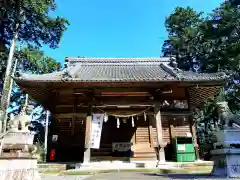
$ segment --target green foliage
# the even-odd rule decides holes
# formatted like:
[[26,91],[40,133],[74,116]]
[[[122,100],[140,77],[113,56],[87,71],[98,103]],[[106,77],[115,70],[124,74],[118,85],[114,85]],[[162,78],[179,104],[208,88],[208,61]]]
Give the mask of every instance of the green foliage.
[[22,66],[20,66],[20,71],[24,71],[24,72],[28,71],[32,73],[40,74],[54,72],[52,71],[57,71],[61,68],[61,64],[54,59],[45,55],[43,51],[36,47],[28,47],[22,49],[18,52],[16,54],[17,58]]
[[191,68],[193,59],[191,57],[192,55],[197,53],[198,50],[195,47],[196,41],[197,43],[198,28],[202,21],[202,13],[198,13],[191,8],[190,7],[184,8],[179,7],[175,9],[175,12],[168,17],[165,22],[165,26],[168,32],[168,40],[165,41],[162,48],[162,52],[163,52],[165,57],[171,55],[176,56],[179,66],[182,69],[188,70]]
[[[22,43],[40,46],[43,44],[48,44],[52,49],[58,47],[62,34],[66,30],[69,23],[66,19],[58,17],[54,18],[48,14],[56,9],[56,5],[54,0],[19,0],[15,1],[5,1],[5,2],[2,8],[2,15],[1,13],[2,18],[0,26],[0,41],[5,49],[10,43],[13,37],[16,22],[22,23],[19,29],[19,36],[18,40]],[[20,6],[20,12],[22,15],[20,19],[18,19],[18,6]]]
[[168,32],[168,38],[163,45],[162,51],[165,56],[170,56],[168,55],[176,56],[179,68],[186,70],[195,70],[194,67],[198,67],[200,72],[216,72],[223,71],[232,76],[231,80],[228,84],[228,88],[232,88],[227,95],[227,99],[233,112],[234,111],[239,110],[240,104],[239,84],[233,83],[234,79],[240,81],[240,6],[238,5],[239,1],[231,1],[226,1],[212,11],[212,13],[203,18],[202,13],[199,13],[188,7],[184,8],[179,7],[174,10],[176,11],[166,19],[165,25]]
[[165,24],[167,30],[169,34],[168,40],[166,40],[161,51],[166,55],[172,55],[177,57],[179,65],[179,68],[187,70],[191,69],[196,61],[200,66],[200,70],[203,72],[210,72],[223,71],[234,72],[240,69],[240,20],[240,7],[231,5],[229,2],[224,2],[210,14],[204,18],[202,17],[202,13],[198,13],[190,8],[176,8],[175,12],[168,17]]
[[38,157],[38,163],[40,163],[44,162],[44,155],[45,157],[44,147],[41,143],[37,143],[35,144],[37,149],[36,155],[37,153]]
[[197,131],[199,143],[205,144],[210,142],[209,138],[211,134],[211,131],[218,129],[221,125],[220,124],[218,115],[217,102],[222,101],[223,99],[227,100],[230,108],[233,113],[240,113],[240,5],[240,0],[230,0],[223,3],[212,11],[212,13],[204,17],[202,13],[199,13],[188,7],[184,8],[179,7],[166,19],[165,24],[168,34],[168,38],[164,43],[162,49],[164,56],[175,56],[177,60],[179,69],[203,72],[218,72],[223,71],[232,77],[226,85],[224,94],[222,93],[206,102],[202,105],[201,109],[196,109],[194,112],[194,118],[197,123]]
[[[56,9],[56,5],[54,0],[10,0],[4,1],[2,0],[0,5],[1,9],[0,18],[1,16],[0,23],[0,83],[2,83],[6,67],[6,62],[10,45],[14,34],[16,24],[20,22],[18,41],[18,44],[21,44],[26,47],[31,47],[24,49],[20,51],[21,58],[29,58],[30,64],[33,65],[32,69],[37,73],[42,73],[52,71],[57,68],[54,67],[56,63],[52,58],[46,57],[43,58],[43,54],[37,49],[44,44],[50,46],[50,48],[57,48],[64,31],[66,30],[69,23],[66,19],[58,17],[53,17],[48,14]],[[37,62],[37,55],[40,59],[40,62]],[[31,48],[34,46],[36,46],[35,48]],[[21,15],[19,19],[19,14]]]

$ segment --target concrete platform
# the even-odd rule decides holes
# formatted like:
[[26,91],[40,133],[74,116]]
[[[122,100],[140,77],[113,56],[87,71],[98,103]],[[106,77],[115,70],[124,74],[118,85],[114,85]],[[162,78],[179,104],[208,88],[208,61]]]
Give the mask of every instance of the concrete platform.
[[136,169],[141,168],[152,169],[156,168],[163,169],[178,169],[199,170],[211,170],[213,166],[213,162],[209,161],[205,161],[187,162],[184,163],[170,162],[146,161],[134,161],[130,162],[114,161],[103,161],[101,162],[93,162],[88,164],[78,163],[56,163],[38,164],[38,169],[41,170],[58,171],[62,171],[70,169],[76,169],[79,171],[103,170],[114,170],[121,169],[119,170],[130,169]]

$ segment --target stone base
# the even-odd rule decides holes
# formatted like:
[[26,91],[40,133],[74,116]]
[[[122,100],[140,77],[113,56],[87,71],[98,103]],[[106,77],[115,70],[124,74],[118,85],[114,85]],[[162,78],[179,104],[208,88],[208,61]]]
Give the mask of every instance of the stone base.
[[35,158],[7,158],[1,157],[0,160],[0,174],[1,180],[13,180],[17,179],[36,180],[40,180],[40,177],[37,170],[37,159]]
[[217,176],[223,177],[236,178],[240,177],[240,149],[234,149],[226,148],[224,149],[216,149],[211,151],[212,156],[214,163],[212,173],[212,175]]

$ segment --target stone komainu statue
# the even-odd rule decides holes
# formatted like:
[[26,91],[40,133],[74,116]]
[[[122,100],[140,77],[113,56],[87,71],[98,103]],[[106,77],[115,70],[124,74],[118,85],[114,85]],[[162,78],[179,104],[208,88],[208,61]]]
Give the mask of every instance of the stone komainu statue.
[[218,107],[218,109],[220,124],[222,127],[223,128],[232,127],[233,123],[234,123],[240,126],[240,114],[233,114],[230,109],[227,102],[220,102],[219,101],[217,109]]

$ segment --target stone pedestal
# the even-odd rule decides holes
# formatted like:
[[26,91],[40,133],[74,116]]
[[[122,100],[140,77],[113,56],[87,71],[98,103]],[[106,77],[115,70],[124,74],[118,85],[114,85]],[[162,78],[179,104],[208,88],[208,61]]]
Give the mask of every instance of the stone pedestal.
[[37,159],[35,158],[11,158],[1,157],[0,160],[0,179],[3,180],[13,180],[17,179],[22,180],[39,180],[41,179],[37,170]]
[[1,148],[2,148],[0,160],[0,179],[3,180],[13,180],[17,179],[22,180],[40,180],[40,177],[37,170],[37,165],[36,148],[33,144],[33,141],[34,135],[30,133],[31,132],[25,130],[21,131],[15,130],[17,129],[13,129],[7,133],[3,138],[3,139],[1,143]]
[[226,177],[235,178],[240,177],[240,143],[239,139],[240,135],[240,130],[227,127],[223,130],[222,130],[215,132],[215,135],[217,139],[217,143],[214,143],[214,150],[211,151],[212,158],[214,162],[213,171],[212,170],[212,175],[214,175],[222,177]]
[[232,149],[228,148],[226,149],[216,149],[211,151],[212,156],[214,163],[212,173],[212,175],[223,177],[228,177],[233,178],[240,177],[240,149]]
[[214,144],[215,149],[217,145],[221,145],[225,147],[229,147],[231,144],[236,145],[240,145],[240,130],[238,129],[229,128],[225,128],[225,129],[218,131],[214,133],[217,138],[217,142],[215,143]]

